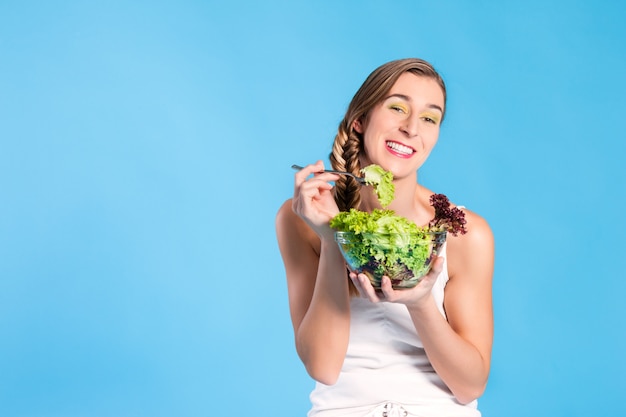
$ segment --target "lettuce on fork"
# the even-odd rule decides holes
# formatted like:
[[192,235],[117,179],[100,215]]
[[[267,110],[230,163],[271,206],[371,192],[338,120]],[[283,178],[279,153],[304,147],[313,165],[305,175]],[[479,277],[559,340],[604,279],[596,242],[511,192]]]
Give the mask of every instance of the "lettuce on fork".
[[361,169],[362,174],[363,173],[366,184],[374,186],[380,204],[384,207],[388,206],[394,198],[395,188],[393,182],[393,174],[390,172],[385,170],[378,165],[372,164]]

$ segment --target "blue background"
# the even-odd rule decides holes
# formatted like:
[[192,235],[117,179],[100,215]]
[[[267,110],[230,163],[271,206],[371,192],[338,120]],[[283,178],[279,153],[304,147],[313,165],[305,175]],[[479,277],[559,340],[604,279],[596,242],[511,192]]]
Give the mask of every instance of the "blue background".
[[494,291],[496,328],[491,379],[480,404],[484,416],[625,416],[623,397],[626,379],[624,215],[626,130],[626,5],[615,1],[511,2],[337,1],[28,1],[2,0],[0,12],[0,416],[196,416],[221,415],[303,416],[308,408],[308,394],[313,385],[295,353],[288,311],[285,277],[274,234],[274,216],[280,204],[292,194],[293,165],[326,160],[338,124],[354,92],[373,68],[391,59],[416,56],[432,61],[448,82],[449,104],[438,146],[420,173],[420,182],[487,217],[497,238],[497,255]]

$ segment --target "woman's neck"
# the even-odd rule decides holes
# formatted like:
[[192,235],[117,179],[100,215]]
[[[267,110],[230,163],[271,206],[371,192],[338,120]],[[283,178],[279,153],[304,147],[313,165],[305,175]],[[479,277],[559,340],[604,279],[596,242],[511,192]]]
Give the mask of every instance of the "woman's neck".
[[[409,219],[419,225],[426,224],[432,217],[433,213],[428,201],[428,190],[417,183],[417,178],[406,178],[394,180],[395,193],[394,194],[394,200],[385,209],[393,210],[395,214]],[[364,186],[361,190],[361,210],[369,212],[376,208],[382,208],[376,196],[374,188],[370,186]]]

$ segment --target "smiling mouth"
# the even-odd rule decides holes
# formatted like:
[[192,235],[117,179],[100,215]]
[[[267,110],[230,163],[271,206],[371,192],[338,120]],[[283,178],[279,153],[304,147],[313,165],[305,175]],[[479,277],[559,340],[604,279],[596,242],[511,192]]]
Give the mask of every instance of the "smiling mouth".
[[400,154],[405,155],[412,155],[415,151],[415,150],[409,147],[396,142],[388,141],[386,143],[387,147]]

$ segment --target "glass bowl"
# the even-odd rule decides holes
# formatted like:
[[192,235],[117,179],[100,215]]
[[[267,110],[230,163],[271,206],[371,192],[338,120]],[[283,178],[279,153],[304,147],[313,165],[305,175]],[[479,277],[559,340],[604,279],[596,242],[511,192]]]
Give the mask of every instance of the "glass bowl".
[[365,233],[341,232],[337,231],[335,235],[335,239],[348,266],[352,271],[365,274],[369,279],[373,287],[380,289],[382,276],[389,276],[393,289],[402,289],[411,288],[418,284],[423,276],[429,272],[433,259],[440,253],[447,236],[447,232],[389,233]]

